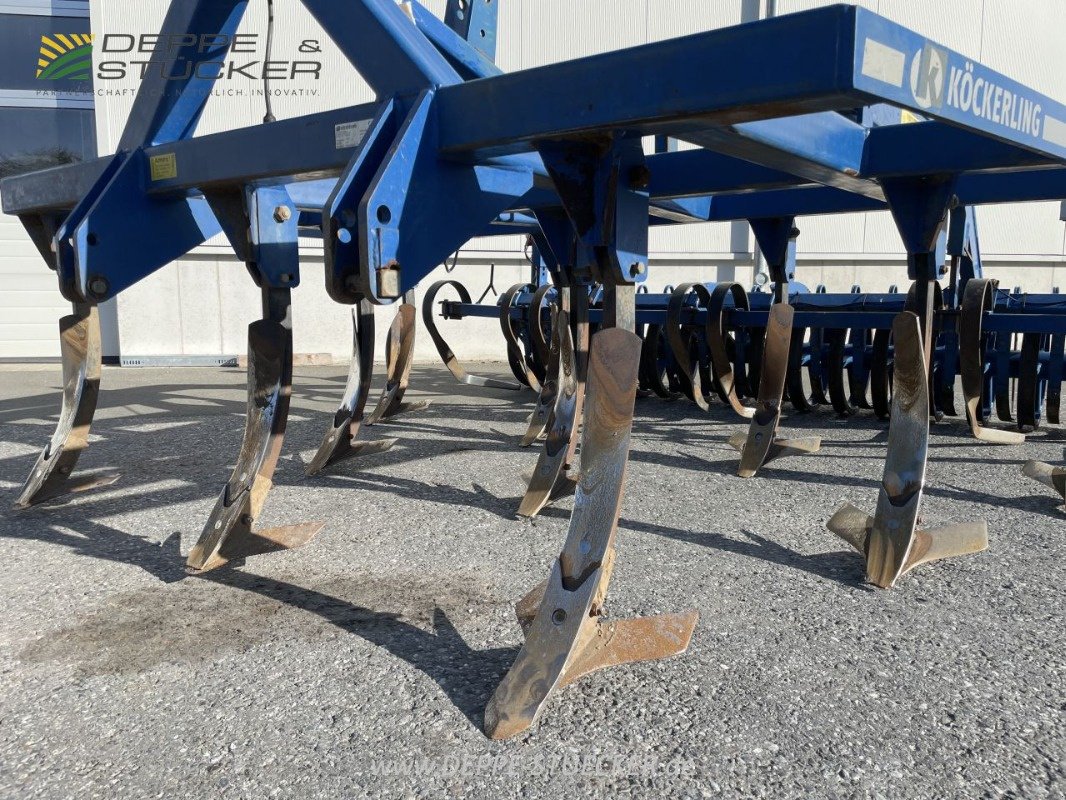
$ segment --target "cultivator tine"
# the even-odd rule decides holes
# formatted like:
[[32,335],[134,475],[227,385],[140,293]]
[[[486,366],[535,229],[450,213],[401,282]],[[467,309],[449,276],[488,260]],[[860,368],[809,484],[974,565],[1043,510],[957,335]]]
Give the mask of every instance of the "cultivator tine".
[[1047,463],[1031,460],[1024,465],[1022,471],[1025,476],[1036,480],[1056,492],[1066,501],[1066,469],[1059,467],[1055,467]]
[[780,420],[792,333],[794,310],[788,303],[777,303],[771,308],[766,331],[758,399],[747,436],[733,438],[729,442],[742,453],[737,475],[746,478],[753,477],[763,465],[775,459],[792,455],[817,452],[821,445],[820,439],[776,440],[776,434]]
[[95,306],[75,305],[73,314],[60,319],[60,335],[63,377],[62,407],[57,425],[52,437],[39,456],[16,501],[15,508],[23,509],[68,493],[80,492],[112,484],[118,479],[118,475],[91,475],[72,482],[71,475],[81,453],[87,447],[89,431],[97,405],[102,368],[101,338],[98,313]]
[[727,295],[732,295],[735,309],[747,311],[750,307],[746,292],[739,283],[719,283],[710,295],[707,305],[706,337],[715,374],[720,384],[726,400],[734,411],[744,419],[751,419],[755,413],[755,409],[744,405],[738,397],[732,359],[729,355],[726,343],[726,331],[724,309],[724,302]]
[[416,329],[415,325],[416,309],[413,303],[406,300],[400,304],[387,337],[386,348],[387,382],[382,394],[374,410],[366,421],[368,426],[401,416],[423,410],[429,406],[429,401],[405,403],[403,398],[409,386],[410,374],[413,362]]
[[424,325],[445,365],[458,382],[466,385],[518,391],[524,388],[521,384],[473,375],[467,372],[439,331],[433,312],[433,308],[437,294],[444,288],[451,287],[458,293],[462,303],[470,305],[471,299],[465,286],[458,281],[446,280],[433,284],[428,290],[423,302],[422,315]]
[[545,379],[542,383],[536,406],[531,415],[526,432],[520,442],[520,447],[528,447],[545,436],[545,433],[551,422],[552,414],[560,386],[564,380],[562,373],[563,352],[567,363],[574,364],[574,354],[573,339],[569,323],[569,315],[553,307],[551,311],[552,325],[552,339],[547,361],[548,365]]
[[511,314],[511,310],[518,296],[530,287],[526,284],[516,284],[508,289],[500,298],[500,319],[501,329],[506,343],[508,363],[515,377],[524,385],[539,393],[541,388],[540,383],[540,378],[534,371],[530,365],[530,361],[526,356]]
[[917,565],[942,558],[979,552],[987,547],[987,524],[983,521],[923,530],[917,528],[927,463],[929,430],[929,383],[918,316],[910,312],[901,312],[895,319],[893,330],[896,351],[894,387],[887,457],[875,515],[870,516],[848,504],[830,519],[827,527],[861,553],[866,560],[868,581],[881,588],[891,588],[901,576]]
[[533,517],[555,499],[568,493],[567,487],[575,480],[569,474],[577,443],[577,426],[581,416],[585,390],[583,354],[587,351],[588,324],[587,319],[587,296],[582,288],[573,293],[569,288],[564,288],[561,293],[558,326],[570,329],[567,307],[572,301],[576,320],[577,339],[573,340],[569,333],[561,336],[559,380],[544,446],[517,513],[524,517]]
[[249,325],[248,386],[246,426],[237,463],[213,510],[199,539],[188,557],[187,566],[190,571],[201,572],[219,568],[231,560],[273,550],[294,548],[307,543],[322,529],[323,523],[308,523],[258,531],[252,529],[266,501],[284,438],[291,394],[292,372],[292,338],[289,289],[264,289],[264,318]]
[[[530,728],[553,692],[587,673],[617,664],[668,657],[687,650],[697,618],[696,612],[615,622],[600,622],[614,560],[614,548],[632,424],[641,341],[634,333],[618,328],[608,328],[594,335],[590,357],[588,398],[582,448],[582,472],[567,540],[546,584],[533,590],[515,608],[526,632],[525,643],[511,669],[496,690],[485,712],[485,730],[492,739],[508,738]],[[538,608],[530,620],[532,607]]]
[[353,355],[342,401],[331,426],[317,452],[305,470],[307,475],[316,475],[331,464],[360,455],[384,452],[396,444],[396,439],[373,441],[355,441],[361,428],[372,381],[375,333],[374,306],[365,298],[352,313],[353,323]]
[[706,288],[702,284],[687,283],[679,286],[672,292],[668,306],[666,331],[667,339],[684,381],[683,388],[687,396],[703,411],[708,411],[710,407],[704,392],[699,353],[694,348],[693,336],[680,319],[688,293],[695,293],[699,301],[706,307],[711,298]]
[[996,284],[992,280],[972,278],[968,281],[964,293],[960,321],[960,369],[967,416],[973,436],[979,440],[997,444],[1017,445],[1025,442],[1025,435],[1019,432],[984,427],[982,416],[982,399],[985,383],[985,348],[982,324],[984,313],[992,309]]

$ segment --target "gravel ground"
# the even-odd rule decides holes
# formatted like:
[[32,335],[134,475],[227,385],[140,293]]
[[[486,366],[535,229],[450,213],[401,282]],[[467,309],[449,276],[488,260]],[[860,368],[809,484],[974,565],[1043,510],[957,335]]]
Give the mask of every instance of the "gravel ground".
[[934,427],[925,523],[988,518],[992,546],[986,553],[919,568],[888,593],[863,585],[861,561],[823,527],[845,500],[873,509],[882,464],[886,428],[867,413],[843,422],[824,412],[786,420],[786,430],[822,434],[827,444],[818,455],[781,462],[751,482],[733,476],[736,457],[724,440],[741,427],[719,407],[705,417],[686,404],[640,400],[609,611],[616,616],[698,609],[701,616],[690,650],[679,658],[601,671],[559,692],[534,730],[509,742],[489,742],[480,730],[481,712],[521,642],[511,603],[546,575],[566,533],[569,500],[531,524],[512,516],[536,454],[516,447],[532,397],[458,387],[440,367],[416,368],[411,396],[432,399],[432,408],[377,432],[401,439],[397,447],[308,480],[302,473],[344,386],[344,368],[297,368],[289,435],[263,522],[269,525],[323,519],[327,528],[305,549],[250,559],[239,568],[190,579],[181,566],[236,456],[243,423],[243,375],[235,369],[107,370],[94,438],[78,472],[116,468],[123,476],[116,485],[18,514],[9,507],[59,411],[59,369],[0,368],[0,608],[0,794],[4,797],[581,797],[1066,797],[1066,630],[1061,596],[1066,579],[1066,526],[1054,494],[1019,474],[1025,458],[1062,461],[1066,433],[1041,430],[1019,449],[982,446],[967,438],[959,419]]

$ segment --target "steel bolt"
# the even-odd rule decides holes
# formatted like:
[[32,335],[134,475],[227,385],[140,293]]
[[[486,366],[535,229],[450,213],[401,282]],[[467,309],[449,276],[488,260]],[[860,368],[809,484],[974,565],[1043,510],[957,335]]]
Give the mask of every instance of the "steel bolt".
[[278,205],[274,211],[274,218],[276,222],[281,223],[289,221],[292,216],[292,211],[290,207],[285,205]]
[[647,272],[647,267],[645,263],[641,262],[637,262],[632,264],[630,268],[630,273],[632,277],[643,275]]
[[90,279],[88,286],[90,293],[98,298],[104,296],[108,293],[109,287],[109,283],[106,278],[99,276],[95,276]]
[[552,616],[552,620],[555,625],[561,625],[565,621],[567,616],[566,612],[562,609],[558,609],[553,612]]

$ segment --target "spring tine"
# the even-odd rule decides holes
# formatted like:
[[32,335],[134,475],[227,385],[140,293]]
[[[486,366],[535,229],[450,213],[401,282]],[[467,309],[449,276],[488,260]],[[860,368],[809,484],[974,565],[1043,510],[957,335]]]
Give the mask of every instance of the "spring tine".
[[516,284],[508,289],[501,297],[500,304],[500,318],[501,330],[504,336],[507,348],[508,362],[515,377],[523,384],[531,388],[538,394],[541,390],[540,379],[534,372],[526,356],[512,317],[511,311],[518,296],[523,292],[532,289],[528,284]]
[[735,309],[748,310],[750,306],[747,294],[739,283],[719,283],[706,301],[707,313],[705,332],[712,363],[726,400],[735,413],[745,419],[752,419],[755,409],[743,405],[738,396],[732,361],[727,350],[724,305],[727,294],[733,297]]
[[891,402],[890,397],[891,367],[891,331],[882,329],[875,332],[871,360],[871,370],[870,375],[872,407],[876,416],[884,421],[890,417]]
[[1000,421],[1013,422],[1010,383],[1010,371],[1012,352],[1012,335],[1005,333],[996,334],[994,382],[995,405],[997,416]]
[[984,313],[993,309],[994,281],[982,279],[969,279],[964,292],[959,323],[960,368],[966,413],[974,437],[979,440],[997,444],[1019,444],[1025,441],[1025,435],[1018,432],[985,427],[982,417],[982,397],[985,387],[985,337],[982,329]]
[[560,381],[544,447],[538,458],[538,462],[517,512],[518,516],[533,517],[556,497],[560,496],[560,486],[574,479],[566,474],[570,470],[577,443],[577,426],[581,416],[585,392],[585,375],[588,331],[587,294],[581,289],[562,288],[560,302],[560,315],[566,317],[567,307],[572,306],[576,336],[571,358],[567,358],[567,353],[560,349]]
[[465,385],[519,391],[523,388],[522,384],[474,375],[467,372],[440,332],[433,314],[436,298],[441,289],[452,287],[459,295],[461,303],[469,305],[471,300],[468,290],[462,283],[454,280],[442,280],[430,286],[423,301],[422,312],[423,323],[443,362],[457,381]]
[[816,405],[828,405],[830,401],[826,394],[827,382],[824,365],[825,353],[825,330],[818,328],[810,329],[808,371],[811,389],[811,401]]
[[695,293],[699,301],[706,307],[710,297],[705,287],[700,284],[688,283],[677,286],[671,295],[668,306],[665,330],[668,342],[676,362],[679,368],[678,372],[684,394],[704,411],[709,411],[709,404],[704,396],[698,356],[694,356],[692,337],[689,327],[682,322],[681,317],[687,296],[691,293]]
[[263,289],[264,317],[249,325],[248,384],[246,426],[237,463],[187,561],[187,568],[194,572],[208,571],[222,566],[231,560],[285,547],[297,547],[310,541],[323,527],[323,523],[308,523],[263,531],[252,530],[267,498],[285,434],[292,384],[292,340],[289,289]]
[[372,442],[357,442],[372,382],[375,332],[374,307],[370,302],[364,299],[352,313],[353,325],[353,353],[343,397],[332,423],[315,455],[306,468],[306,475],[316,475],[332,464],[359,455],[386,451],[396,443],[395,439]]
[[827,330],[825,335],[828,346],[825,366],[828,374],[828,382],[830,398],[834,409],[840,417],[845,417],[854,414],[857,410],[851,403],[845,386],[846,350],[847,331],[843,329]]
[[1047,392],[1046,403],[1046,417],[1050,424],[1060,424],[1060,408],[1061,386],[1063,375],[1063,367],[1066,360],[1066,335],[1060,334],[1053,334],[1050,339],[1050,346],[1049,359],[1046,371]]
[[1022,335],[1022,345],[1018,368],[1017,389],[1017,410],[1018,426],[1023,432],[1032,431],[1039,427],[1039,386],[1040,382],[1039,369],[1039,360],[1042,342],[1042,334],[1027,332]]
[[808,412],[813,410],[815,405],[811,402],[803,381],[803,364],[806,328],[793,328],[790,345],[786,385],[789,401],[797,412]]
[[94,474],[72,482],[71,475],[81,453],[88,445],[88,435],[97,405],[102,368],[101,338],[98,313],[95,306],[78,304],[74,306],[74,313],[61,319],[59,324],[63,375],[62,409],[51,439],[41,452],[23,487],[15,504],[15,509],[23,509],[68,493],[80,492],[112,484],[120,477],[115,474]]
[[574,360],[573,340],[568,314],[553,306],[551,310],[552,328],[552,341],[548,361],[548,369],[535,407],[531,415],[526,432],[520,442],[520,447],[528,447],[544,436],[545,432],[551,423],[551,418],[559,388],[564,379],[562,372],[563,352],[567,361],[572,364]]
[[365,422],[368,427],[386,420],[423,410],[429,406],[427,400],[404,404],[403,399],[409,386],[410,374],[413,364],[416,330],[416,307],[406,299],[399,307],[388,334],[386,342],[386,355],[387,381],[377,405]]
[[776,442],[776,434],[780,420],[788,361],[788,351],[792,338],[792,321],[794,317],[794,308],[786,303],[778,303],[771,308],[766,332],[758,400],[742,449],[738,475],[745,478],[753,477],[764,464],[773,459],[802,452],[816,452],[820,446],[820,440]]

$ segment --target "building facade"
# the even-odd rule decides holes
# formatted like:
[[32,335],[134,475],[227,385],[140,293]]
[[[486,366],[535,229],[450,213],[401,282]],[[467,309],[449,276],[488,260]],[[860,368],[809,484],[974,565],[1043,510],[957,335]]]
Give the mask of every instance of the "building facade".
[[[224,240],[219,237],[122,294],[104,316],[107,355],[131,363],[149,363],[155,358],[180,356],[193,363],[243,353],[246,325],[258,315],[258,292]],[[500,0],[499,65],[511,71],[829,4],[809,0]],[[1044,93],[1066,100],[1066,51],[1061,46],[1061,31],[1066,30],[1066,4],[1040,0],[942,0],[934,4],[905,0],[865,0],[860,4],[945,44]],[[907,282],[902,243],[887,212],[800,219],[798,279],[812,286],[823,284],[831,291],[848,291],[854,284],[873,292]],[[1060,220],[1057,202],[985,208],[978,212],[982,249],[988,272],[1008,285],[1041,292],[1066,283],[1066,226]],[[277,22],[272,59],[313,58],[321,67],[271,83],[272,112],[280,119],[373,100],[370,90],[296,0],[275,0]],[[168,0],[93,0],[95,132],[100,153],[113,152],[137,89],[136,53],[120,49],[159,29]],[[13,221],[0,222],[0,275],[25,276],[26,295],[0,291],[0,357],[55,355],[58,351],[53,323],[63,309],[53,276]],[[649,287],[654,291],[686,281],[752,280],[757,254],[745,223],[658,228],[652,231]],[[321,244],[305,241],[301,285],[294,293],[295,346],[298,353],[346,361],[350,350],[350,310],[330,302],[324,288]],[[473,242],[459,254],[457,276],[476,298],[488,289],[488,297],[529,276],[520,236]],[[221,79],[197,132],[206,133],[260,123],[266,110],[262,81],[239,69]],[[464,359],[501,358],[503,346],[495,322],[468,320],[457,326],[453,343]],[[263,57],[267,12],[265,0],[252,0],[241,31],[260,49],[241,58],[248,64]],[[49,335],[31,346],[12,343],[12,313]],[[418,358],[436,359],[427,337],[420,337]],[[444,0],[426,0],[428,8],[443,15]],[[759,69],[758,53],[736,69]],[[387,326],[392,311],[380,309],[380,323]],[[21,305],[45,302],[36,314]],[[85,4],[42,2],[36,5],[55,7]],[[126,63],[122,76],[113,63]],[[0,0],[0,13],[12,4]],[[706,78],[729,81],[729,75]]]

